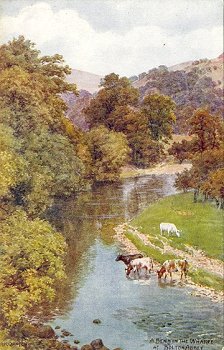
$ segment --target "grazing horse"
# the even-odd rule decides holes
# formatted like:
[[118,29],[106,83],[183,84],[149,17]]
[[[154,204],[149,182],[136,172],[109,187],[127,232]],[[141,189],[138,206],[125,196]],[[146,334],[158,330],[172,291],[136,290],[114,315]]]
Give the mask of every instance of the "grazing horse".
[[153,261],[151,258],[147,257],[148,258],[140,258],[132,260],[127,267],[126,271],[126,275],[127,277],[129,276],[131,271],[137,272],[139,274],[140,271],[144,269],[145,269],[145,273],[150,273],[153,268]]
[[124,262],[126,266],[128,266],[132,260],[139,258],[143,258],[143,255],[141,254],[131,254],[127,255],[119,254],[115,260],[116,261],[122,261]]
[[172,272],[177,272],[180,268],[181,274],[181,280],[184,274],[185,278],[186,278],[189,267],[189,262],[188,264],[187,260],[166,260],[163,264],[159,271],[158,269],[157,271],[158,277],[160,280],[164,274],[164,278],[166,279],[167,275],[170,274],[170,277],[172,281]]

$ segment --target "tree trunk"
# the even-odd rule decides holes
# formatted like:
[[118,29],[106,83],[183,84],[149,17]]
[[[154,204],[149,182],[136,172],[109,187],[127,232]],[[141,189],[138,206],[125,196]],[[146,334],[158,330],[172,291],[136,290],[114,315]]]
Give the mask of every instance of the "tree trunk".
[[194,203],[196,203],[197,202],[199,190],[197,189],[195,189],[194,192]]

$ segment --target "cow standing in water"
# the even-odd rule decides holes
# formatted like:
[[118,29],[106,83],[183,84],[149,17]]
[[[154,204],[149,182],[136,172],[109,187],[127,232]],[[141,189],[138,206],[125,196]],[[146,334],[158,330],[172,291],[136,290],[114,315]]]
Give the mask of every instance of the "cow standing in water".
[[135,254],[131,254],[127,255],[119,254],[115,260],[116,261],[122,261],[124,262],[126,266],[128,266],[132,260],[139,258],[143,258],[143,255],[139,253]]
[[145,272],[145,274],[150,273],[153,268],[153,261],[151,258],[147,257],[143,258],[133,259],[127,267],[126,272],[126,274],[127,278],[130,274],[133,269],[133,272],[137,272],[138,276],[140,272],[140,271],[144,270]]
[[165,230],[170,236],[170,233],[174,233],[177,237],[180,237],[180,230],[178,230],[176,226],[172,223],[160,223],[160,228],[161,236]]
[[159,271],[158,269],[157,271],[158,277],[160,280],[164,274],[164,278],[166,279],[167,275],[170,274],[170,277],[172,281],[172,272],[177,272],[180,268],[181,274],[181,280],[184,274],[185,278],[186,278],[189,267],[189,262],[188,264],[187,260],[166,260],[163,264]]

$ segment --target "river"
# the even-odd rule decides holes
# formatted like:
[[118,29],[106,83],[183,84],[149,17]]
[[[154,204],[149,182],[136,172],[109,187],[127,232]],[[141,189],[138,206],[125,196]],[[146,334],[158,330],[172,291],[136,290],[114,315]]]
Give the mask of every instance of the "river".
[[[66,262],[68,278],[68,283],[62,286],[58,293],[57,300],[52,309],[47,312],[52,315],[50,323],[53,327],[60,326],[74,335],[66,338],[73,344],[74,339],[78,339],[81,345],[88,343],[97,338],[102,338],[106,346],[111,349],[119,347],[125,350],[165,350],[164,344],[172,341],[173,346],[172,350],[176,350],[175,346],[193,346],[193,342],[208,339],[215,344],[203,345],[203,350],[222,349],[221,345],[223,334],[222,305],[213,303],[207,298],[192,296],[186,286],[165,284],[159,284],[155,272],[148,281],[128,280],[125,276],[123,262],[114,262],[117,255],[122,249],[114,240],[114,226],[132,218],[154,201],[164,196],[175,193],[173,185],[174,176],[156,175],[124,180],[115,184],[104,184],[97,186],[90,192],[80,194],[78,198],[58,203],[50,215],[55,225],[65,235],[69,250]],[[94,324],[93,319],[101,319],[101,324]]]

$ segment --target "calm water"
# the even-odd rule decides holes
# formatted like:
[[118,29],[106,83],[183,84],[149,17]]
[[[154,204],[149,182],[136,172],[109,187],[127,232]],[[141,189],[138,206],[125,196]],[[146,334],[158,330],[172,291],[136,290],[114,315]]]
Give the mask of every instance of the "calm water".
[[[80,345],[86,344],[97,338],[102,338],[106,346],[112,349],[119,346],[126,350],[148,350],[155,349],[155,342],[158,337],[161,343],[157,350],[165,349],[162,343],[168,340],[180,339],[189,343],[173,343],[173,346],[184,345],[190,345],[190,339],[213,339],[214,345],[204,345],[203,350],[210,349],[221,350],[222,332],[222,305],[212,303],[207,299],[190,296],[189,289],[180,285],[158,284],[157,277],[153,274],[149,281],[126,280],[123,262],[114,262],[120,248],[113,240],[114,232],[113,227],[120,223],[130,219],[158,198],[175,192],[173,185],[174,178],[170,176],[148,176],[135,179],[128,179],[118,184],[98,186],[88,193],[81,194],[77,199],[59,204],[51,214],[55,224],[64,234],[69,246],[69,252],[67,262],[68,283],[61,286],[56,303],[50,312],[52,318],[51,325],[58,325],[75,335],[67,338],[73,343],[74,338],[80,340]],[[93,324],[93,319],[100,319],[102,324]]]

